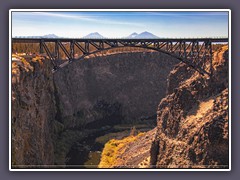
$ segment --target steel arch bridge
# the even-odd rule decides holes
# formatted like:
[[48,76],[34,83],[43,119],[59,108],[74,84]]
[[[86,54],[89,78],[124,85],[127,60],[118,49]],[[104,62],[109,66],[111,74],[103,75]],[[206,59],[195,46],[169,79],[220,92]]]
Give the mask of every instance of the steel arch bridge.
[[[212,43],[228,43],[228,38],[185,38],[181,39],[175,38],[148,39],[81,39],[59,38],[12,38],[12,44],[21,43],[39,43],[39,53],[46,53],[53,65],[53,72],[54,72],[72,62],[83,59],[84,57],[98,52],[115,48],[126,47],[133,47],[144,48],[153,50],[164,53],[173,57],[186,64],[194,69],[203,75],[212,75]],[[58,65],[56,62],[60,59],[60,49],[68,59],[63,63]],[[82,54],[80,57],[74,57],[76,49],[80,50]],[[54,43],[54,48],[49,48],[49,43]]]

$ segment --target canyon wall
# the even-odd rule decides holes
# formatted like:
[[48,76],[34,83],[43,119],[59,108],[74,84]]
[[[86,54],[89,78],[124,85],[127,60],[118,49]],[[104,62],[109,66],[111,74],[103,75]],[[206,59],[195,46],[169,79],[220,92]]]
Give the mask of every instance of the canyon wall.
[[[94,121],[94,125],[97,125],[96,118],[96,109],[98,109],[105,105],[108,109],[112,108],[113,113],[115,111],[115,116],[111,118],[107,121],[103,122],[104,117],[100,119],[105,125],[115,123],[110,121],[116,121],[117,124],[121,121],[128,122],[138,120],[144,117],[156,115],[156,110],[159,100],[163,98],[166,94],[166,90],[167,84],[166,80],[169,73],[177,62],[176,60],[164,54],[153,52],[136,52],[134,53],[125,53],[102,56],[86,59],[69,65],[54,74],[54,78],[58,99],[59,116],[62,121],[72,122],[71,126],[76,126],[76,123],[85,124],[89,124]],[[79,121],[79,116],[85,116],[82,119],[83,123]],[[101,127],[103,124],[99,123]]]
[[12,63],[12,107],[11,111],[12,115],[11,127],[12,133],[12,165],[18,165],[15,167],[29,167],[37,165],[52,165],[54,161],[54,150],[52,136],[52,127],[56,112],[55,105],[54,94],[53,77],[51,70],[52,67],[50,61],[42,61],[41,59],[37,60],[33,59],[29,63],[25,60],[17,63]]
[[[228,47],[224,46],[214,53],[213,60],[213,74],[211,78],[207,76],[202,76],[186,65],[182,63],[177,64],[169,75],[168,80],[167,96],[161,100],[157,110],[157,127],[141,136],[136,138],[133,142],[125,142],[121,144],[121,151],[115,153],[116,159],[107,167],[123,168],[203,168],[229,168],[229,133],[228,102]],[[106,158],[102,154],[102,159]]]
[[162,99],[158,107],[157,116],[157,131],[153,149],[151,150],[156,151],[152,158],[152,163],[157,168],[228,168],[229,147],[228,122],[228,47],[224,45],[221,49],[214,53],[213,64],[214,71],[212,77],[203,77],[196,73],[183,70],[182,66],[176,67],[176,69],[170,73],[170,79],[174,79],[179,71],[186,74],[190,73],[190,77],[177,84],[176,88],[168,90],[172,93]]
[[107,125],[117,124],[122,122],[131,123],[140,118],[155,115],[158,102],[165,96],[167,84],[166,80],[167,76],[177,61],[166,55],[154,52],[136,52],[132,53],[127,53],[103,55],[95,57],[90,57],[78,62],[73,63],[52,74],[52,66],[50,62],[42,57],[30,57],[24,56],[21,61],[12,63],[12,165],[18,165],[16,167],[33,167],[43,165],[64,165],[66,162],[66,155],[73,144],[78,141],[97,131]]

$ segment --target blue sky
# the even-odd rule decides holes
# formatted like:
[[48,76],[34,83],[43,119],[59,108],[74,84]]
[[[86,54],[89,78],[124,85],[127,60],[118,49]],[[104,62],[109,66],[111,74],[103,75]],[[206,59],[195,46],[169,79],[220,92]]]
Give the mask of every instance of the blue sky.
[[164,12],[160,11],[144,12],[65,12],[39,12],[12,12],[12,36],[34,36],[50,34],[55,34],[62,37],[74,37],[79,38],[93,32],[98,32],[105,37],[112,38],[119,38],[127,36],[134,32],[140,33],[144,31],[148,31],[160,37],[217,37],[221,36],[228,37],[228,12]]

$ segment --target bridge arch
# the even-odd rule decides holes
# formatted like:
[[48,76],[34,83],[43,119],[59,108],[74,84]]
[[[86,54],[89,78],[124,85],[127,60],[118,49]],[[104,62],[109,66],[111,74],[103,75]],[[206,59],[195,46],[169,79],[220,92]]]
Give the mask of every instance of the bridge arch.
[[89,52],[89,53],[81,55],[81,56],[76,59],[70,59],[64,63],[60,65],[53,70],[53,72],[57,71],[59,69],[57,68],[62,68],[68,64],[72,63],[73,62],[82,60],[86,57],[101,52],[113,49],[122,48],[138,48],[151,50],[165,54],[170,56],[176,59],[180,62],[182,62],[188,66],[192,68],[196,71],[203,75],[205,74],[210,75],[209,73],[202,70],[198,68],[192,63],[186,59],[183,58],[171,52],[164,50],[152,47],[144,46],[131,46],[125,45],[127,46],[122,46],[110,47]]
[[[172,39],[164,38],[166,39],[69,39],[65,38],[59,39],[39,39],[17,38],[13,38],[12,43],[40,43],[40,53],[42,53],[44,49],[51,61],[53,65],[53,72],[54,72],[68,64],[82,59],[87,56],[98,53],[102,51],[108,50],[116,48],[129,47],[134,47],[148,49],[163,53],[175,58],[184,63],[198,72],[203,75],[207,75],[211,76],[212,72],[212,43],[217,43],[228,42],[228,38],[210,38]],[[62,50],[68,59],[69,60],[63,63],[64,64],[57,65],[55,61],[59,59],[59,52],[60,48]],[[76,59],[74,56],[76,48],[81,51],[83,55]],[[55,47],[53,51],[47,47],[47,43],[55,43]],[[69,44],[68,50],[63,44]],[[94,47],[96,50],[91,51],[90,46]]]

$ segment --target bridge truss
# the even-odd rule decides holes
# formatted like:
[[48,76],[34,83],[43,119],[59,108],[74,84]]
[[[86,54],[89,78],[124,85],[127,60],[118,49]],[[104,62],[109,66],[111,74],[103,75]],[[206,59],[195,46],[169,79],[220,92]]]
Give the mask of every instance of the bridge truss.
[[[169,55],[175,58],[193,68],[201,74],[212,76],[212,47],[213,43],[227,43],[229,38],[215,38],[187,39],[64,39],[66,38],[58,39],[53,38],[41,39],[19,38],[12,38],[12,44],[17,43],[39,43],[39,53],[46,53],[48,57],[51,61],[53,65],[53,72],[54,72],[72,62],[83,59],[84,57],[101,51],[108,50],[113,48],[130,47],[136,47],[149,49],[164,53]],[[63,52],[67,60],[58,65],[57,61],[61,59],[60,55],[60,51]],[[76,57],[75,53],[77,49],[81,52],[81,55]],[[50,44],[54,46],[54,48],[50,48]]]

